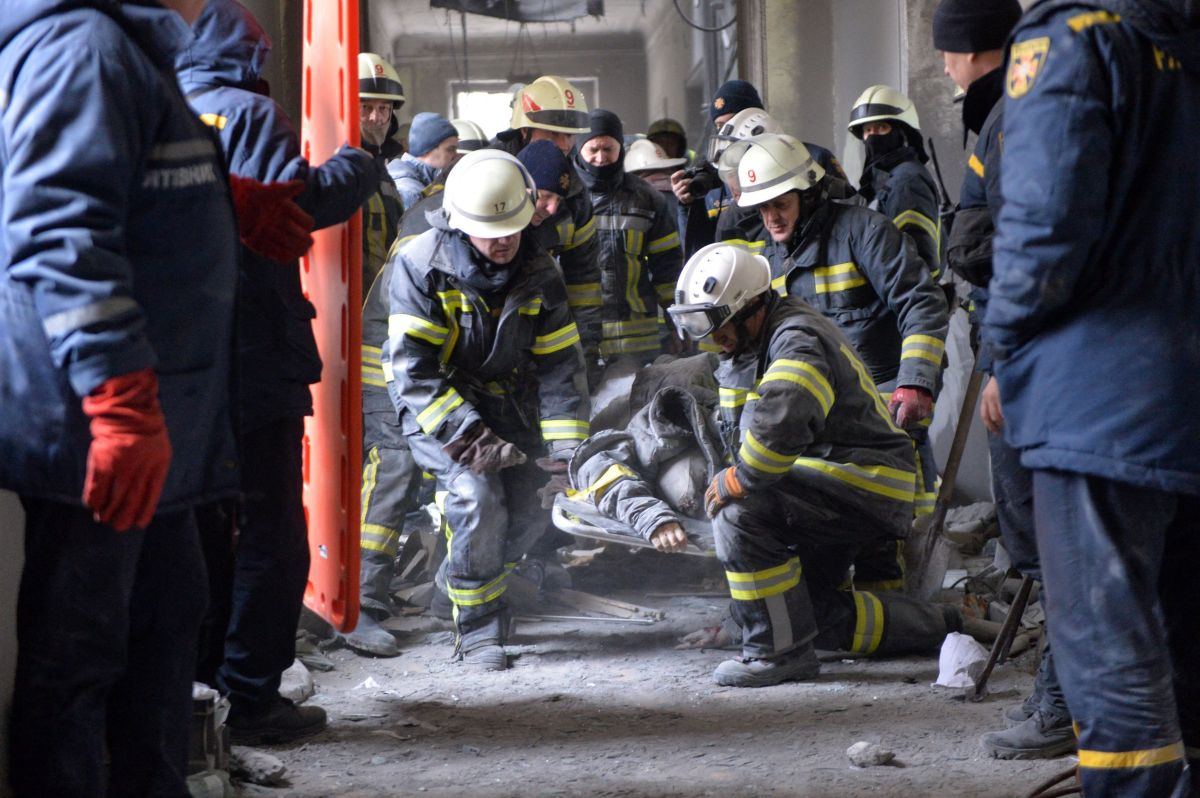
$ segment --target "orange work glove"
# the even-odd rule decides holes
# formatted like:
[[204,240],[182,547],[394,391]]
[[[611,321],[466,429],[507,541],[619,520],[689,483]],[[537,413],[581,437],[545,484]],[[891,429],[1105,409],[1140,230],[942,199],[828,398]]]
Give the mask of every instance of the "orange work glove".
[[708,517],[713,518],[721,508],[732,501],[744,498],[748,494],[737,478],[735,468],[729,467],[717,473],[706,490],[705,497],[705,509]]
[[888,406],[888,410],[897,426],[906,430],[917,426],[919,422],[929,418],[933,411],[933,399],[931,394],[927,389],[916,387],[898,387],[893,392]]
[[110,525],[119,531],[147,527],[153,517],[168,473],[172,452],[163,415],[158,402],[158,383],[153,369],[144,370],[111,378],[82,400],[83,411],[90,419],[92,442],[88,452],[86,474],[82,498],[85,505],[93,510],[96,520]]
[[267,258],[281,262],[291,262],[305,254],[314,242],[311,235],[314,219],[293,201],[305,188],[305,181],[297,180],[264,184],[256,180],[230,174],[229,179],[241,242],[250,250]]

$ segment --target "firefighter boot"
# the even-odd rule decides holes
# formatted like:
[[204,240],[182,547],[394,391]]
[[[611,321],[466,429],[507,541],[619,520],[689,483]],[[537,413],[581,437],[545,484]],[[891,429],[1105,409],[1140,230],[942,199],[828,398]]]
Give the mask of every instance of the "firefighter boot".
[[714,674],[715,681],[720,685],[743,687],[760,687],[773,685],[788,681],[804,681],[813,679],[819,674],[820,666],[815,650],[810,643],[799,648],[776,657],[768,658],[748,658],[744,657],[725,661],[718,666]]
[[507,607],[503,607],[498,611],[464,624],[460,618],[456,620],[458,635],[456,654],[463,663],[477,670],[490,671],[498,671],[507,670],[508,660],[504,646],[509,630],[511,617]]
[[358,623],[354,631],[343,636],[343,640],[348,647],[358,653],[376,657],[387,658],[399,656],[400,652],[394,636],[366,611],[362,611],[359,615]]
[[1047,715],[1038,710],[1025,721],[1003,731],[985,733],[981,739],[981,745],[987,754],[998,759],[1049,759],[1076,751],[1076,739],[1070,718],[1063,719]]

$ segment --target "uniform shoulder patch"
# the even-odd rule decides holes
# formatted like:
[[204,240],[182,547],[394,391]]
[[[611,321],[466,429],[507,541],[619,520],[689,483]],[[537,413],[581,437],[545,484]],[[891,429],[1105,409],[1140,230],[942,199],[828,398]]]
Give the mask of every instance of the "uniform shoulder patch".
[[1038,76],[1050,48],[1050,37],[1039,37],[1030,40],[1014,43],[1011,48],[1008,71],[1006,79],[1006,92],[1011,99],[1019,99],[1029,92]]

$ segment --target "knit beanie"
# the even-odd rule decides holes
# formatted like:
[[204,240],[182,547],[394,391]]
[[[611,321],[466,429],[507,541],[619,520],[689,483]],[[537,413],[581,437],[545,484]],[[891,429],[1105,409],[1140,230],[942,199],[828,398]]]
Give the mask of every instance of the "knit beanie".
[[613,137],[624,149],[624,140],[623,125],[616,113],[603,109],[594,109],[589,113],[590,131],[581,135],[579,143],[580,147],[589,140],[601,135]]
[[1018,0],[941,0],[935,11],[933,22],[933,34],[934,46],[937,50],[956,53],[976,53],[1001,49],[1022,14],[1022,10]]
[[538,190],[552,191],[562,196],[566,196],[570,183],[571,162],[551,140],[541,139],[529,144],[518,153],[517,157],[531,175]]
[[710,104],[710,117],[714,122],[718,116],[731,113],[735,114],[747,108],[763,108],[763,102],[756,88],[748,82],[743,80],[729,80],[718,89]]
[[408,140],[408,151],[412,156],[417,157],[427,154],[448,138],[458,136],[456,128],[444,117],[439,114],[428,112],[423,112],[415,115],[411,124]]

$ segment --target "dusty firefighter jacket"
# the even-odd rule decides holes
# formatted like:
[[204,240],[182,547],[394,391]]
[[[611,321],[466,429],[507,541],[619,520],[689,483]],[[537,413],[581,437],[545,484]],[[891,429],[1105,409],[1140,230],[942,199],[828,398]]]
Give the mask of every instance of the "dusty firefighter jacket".
[[946,299],[921,261],[911,240],[901,235],[887,218],[863,207],[824,200],[787,242],[770,242],[763,252],[771,264],[774,289],[798,296],[832,320],[849,339],[868,368],[875,385],[895,381],[898,386],[916,386],[935,392],[941,367],[948,324]]
[[675,285],[683,264],[676,219],[662,195],[643,179],[619,169],[611,178],[601,179],[587,171],[586,164],[577,159],[577,173],[589,190],[593,207],[603,299],[601,356],[608,361],[620,355],[654,355],[661,351],[658,308],[673,299]]
[[[378,190],[368,198],[363,208],[362,225],[363,242],[362,265],[362,289],[365,293],[381,273],[391,247],[397,236],[404,209],[400,196],[390,174],[383,172],[380,177]],[[388,138],[380,151],[385,159],[395,140]],[[364,143],[364,149],[374,154],[378,149]],[[393,116],[393,126],[397,125]]]
[[79,506],[91,437],[80,399],[113,377],[153,367],[173,455],[158,510],[171,510],[236,492],[237,475],[229,389],[238,243],[223,157],[212,134],[187,107],[172,72],[172,57],[191,42],[192,33],[176,13],[156,4],[140,7],[122,3],[42,2],[5,5],[0,24],[0,202],[0,488]]
[[388,163],[388,173],[394,183],[403,205],[405,211],[415,206],[422,198],[440,189],[438,178],[441,171],[423,162],[406,152]]
[[566,292],[553,260],[524,235],[508,284],[487,296],[458,277],[456,266],[480,258],[465,236],[450,229],[441,216],[433,219],[435,227],[394,251],[389,261],[388,297],[390,308],[387,343],[383,349],[382,369],[406,435],[422,432],[446,445],[480,419],[501,437],[539,431],[551,452],[573,448],[587,436],[586,405],[574,380],[581,365],[577,348],[579,334],[567,303]]
[[[578,175],[572,172],[570,185],[557,213],[539,226],[537,236],[544,249],[558,261],[567,292],[568,302],[579,329],[584,356],[588,364],[598,360],[602,331],[602,312],[601,271],[592,202],[586,187]],[[488,146],[517,156],[523,147],[519,131],[510,129],[499,133]],[[548,232],[552,229],[557,232],[557,241],[551,241]]]
[[911,238],[935,282],[942,273],[942,235],[936,185],[926,166],[919,161],[915,152],[906,147],[900,151],[911,155],[892,165],[886,156],[868,169],[873,194],[867,207],[880,213],[891,220],[898,230]]
[[1023,62],[1008,75],[1004,117],[1005,150],[1021,155],[1004,161],[1001,178],[1004,202],[1000,211],[984,336],[991,346],[1004,404],[1006,441],[1020,451],[1023,466],[1085,474],[1165,492],[1200,495],[1200,427],[1194,405],[1200,390],[1200,317],[1196,309],[1200,237],[1189,181],[1180,179],[1181,165],[1193,161],[1200,109],[1200,31],[1166,2],[1112,3],[1040,3],[1023,18],[1013,36],[1013,51]]

